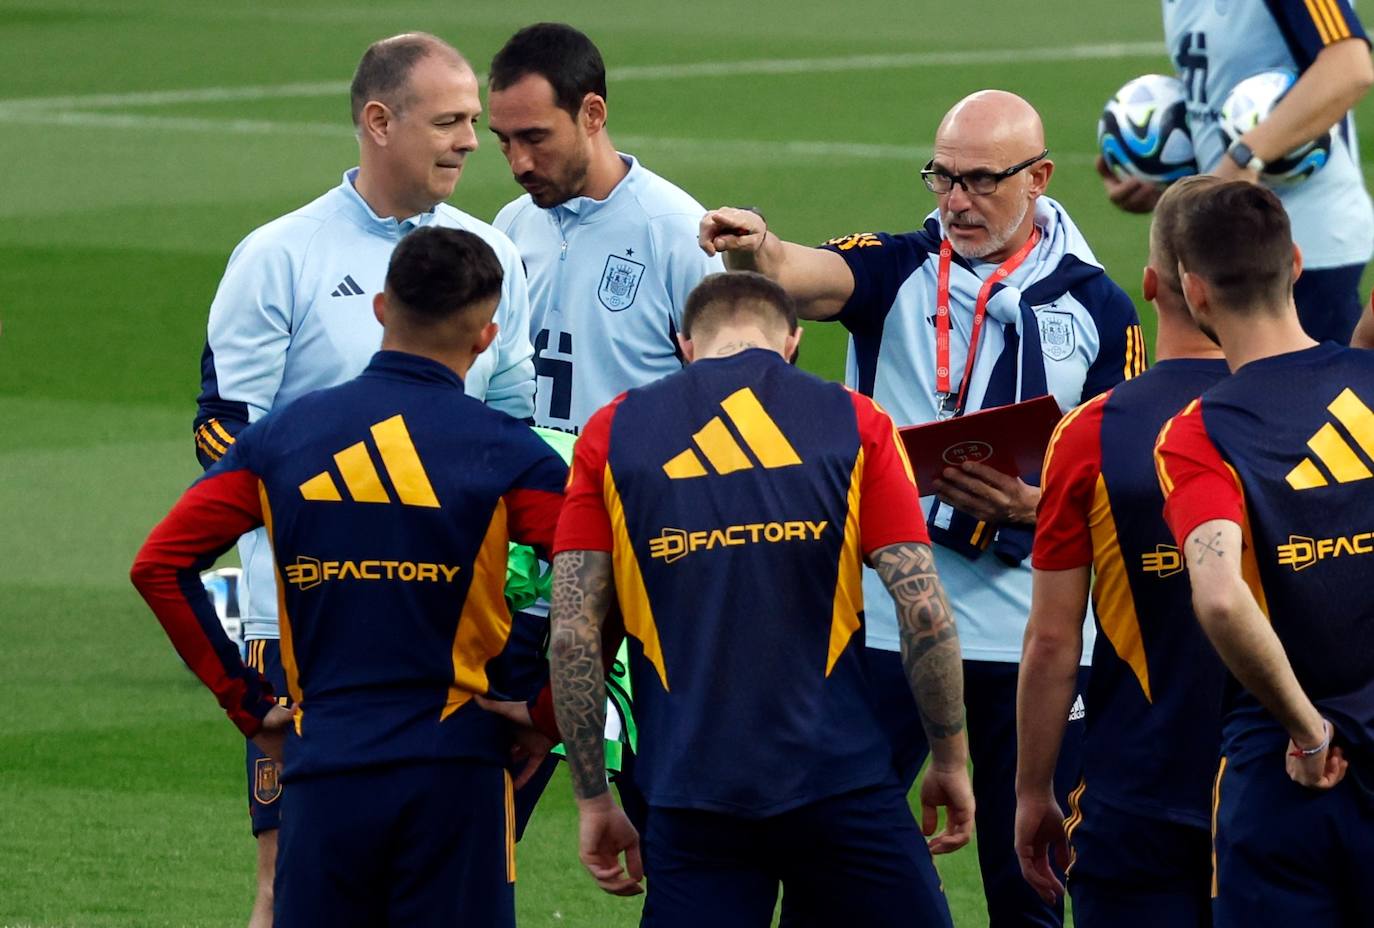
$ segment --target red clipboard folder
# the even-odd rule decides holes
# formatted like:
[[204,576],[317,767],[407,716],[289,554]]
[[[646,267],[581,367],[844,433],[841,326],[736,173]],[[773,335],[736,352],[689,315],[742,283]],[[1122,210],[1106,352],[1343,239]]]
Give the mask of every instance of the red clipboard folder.
[[923,494],[930,494],[933,482],[947,467],[960,465],[965,461],[981,462],[1008,475],[1025,476],[1040,471],[1052,433],[1063,416],[1056,401],[1050,394],[1018,403],[975,412],[953,418],[900,428],[899,433],[913,467],[918,487]]

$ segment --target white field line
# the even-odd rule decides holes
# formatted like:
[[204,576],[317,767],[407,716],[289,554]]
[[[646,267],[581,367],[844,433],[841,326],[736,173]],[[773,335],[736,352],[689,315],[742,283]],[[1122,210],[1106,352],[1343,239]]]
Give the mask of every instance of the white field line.
[[[1042,47],[932,51],[828,57],[721,61],[609,68],[609,82],[759,75],[781,75],[964,66],[982,64],[1007,64],[1144,57],[1164,57],[1162,42],[1145,42],[1088,44]],[[223,102],[344,95],[349,87],[343,80],[266,85],[27,98],[0,99],[0,109],[32,108],[51,109],[115,108],[205,102]]]
[[[694,138],[618,135],[613,137],[619,148],[632,152],[649,149],[694,159],[764,161],[769,159],[810,160],[838,159],[925,162],[932,154],[928,146],[810,140],[773,141],[748,139]],[[354,134],[349,126],[325,123],[171,117],[118,113],[54,112],[42,113],[26,110],[0,110],[0,124],[10,124],[119,130],[267,136],[274,135],[346,139]],[[1052,159],[1060,163],[1091,164],[1096,156],[1092,152],[1052,152]]]

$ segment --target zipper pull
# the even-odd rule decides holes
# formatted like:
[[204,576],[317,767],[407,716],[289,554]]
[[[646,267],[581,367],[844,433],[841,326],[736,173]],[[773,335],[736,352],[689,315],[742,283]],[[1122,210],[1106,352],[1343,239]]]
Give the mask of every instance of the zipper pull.
[[564,240],[561,245],[560,257],[560,261],[566,261],[567,254],[568,248],[568,244],[566,240]]

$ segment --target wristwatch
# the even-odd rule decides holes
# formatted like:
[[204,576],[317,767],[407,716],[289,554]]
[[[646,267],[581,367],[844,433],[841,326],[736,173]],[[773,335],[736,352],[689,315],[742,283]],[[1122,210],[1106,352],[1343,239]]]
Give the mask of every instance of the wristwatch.
[[1249,145],[1238,139],[1229,146],[1226,153],[1240,168],[1260,173],[1265,169],[1266,163],[1255,154]]

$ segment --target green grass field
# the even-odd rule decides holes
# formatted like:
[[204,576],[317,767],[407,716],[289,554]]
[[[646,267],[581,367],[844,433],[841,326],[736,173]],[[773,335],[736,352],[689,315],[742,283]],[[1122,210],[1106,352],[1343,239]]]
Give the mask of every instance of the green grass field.
[[[344,89],[360,51],[374,38],[409,29],[432,30],[459,45],[480,69],[514,28],[537,19],[570,17],[597,40],[611,66],[611,127],[618,144],[707,203],[758,203],[782,236],[809,242],[852,231],[912,228],[933,204],[916,177],[940,114],[962,94],[990,85],[1017,90],[1042,109],[1057,170],[1050,193],[1064,201],[1117,281],[1133,292],[1144,257],[1146,222],[1109,207],[1091,170],[1099,105],[1128,77],[1164,68],[1157,5],[1044,2],[1031,7],[1000,2],[704,2],[669,5],[506,3],[214,3],[207,0],[0,0],[0,166],[0,791],[0,926],[237,926],[247,919],[254,851],[243,808],[242,743],[205,691],[183,670],[125,575],[138,542],[197,472],[190,431],[207,308],[230,249],[250,229],[324,192],[355,159]],[[520,851],[519,913],[522,925],[634,925],[638,905],[600,895],[575,859],[575,809],[561,776],[551,788]],[[519,193],[493,140],[483,139],[454,200],[483,219]],[[939,861],[959,926],[985,923],[973,850]],[[812,325],[804,363],[826,376],[840,376],[844,341],[838,328]]]

